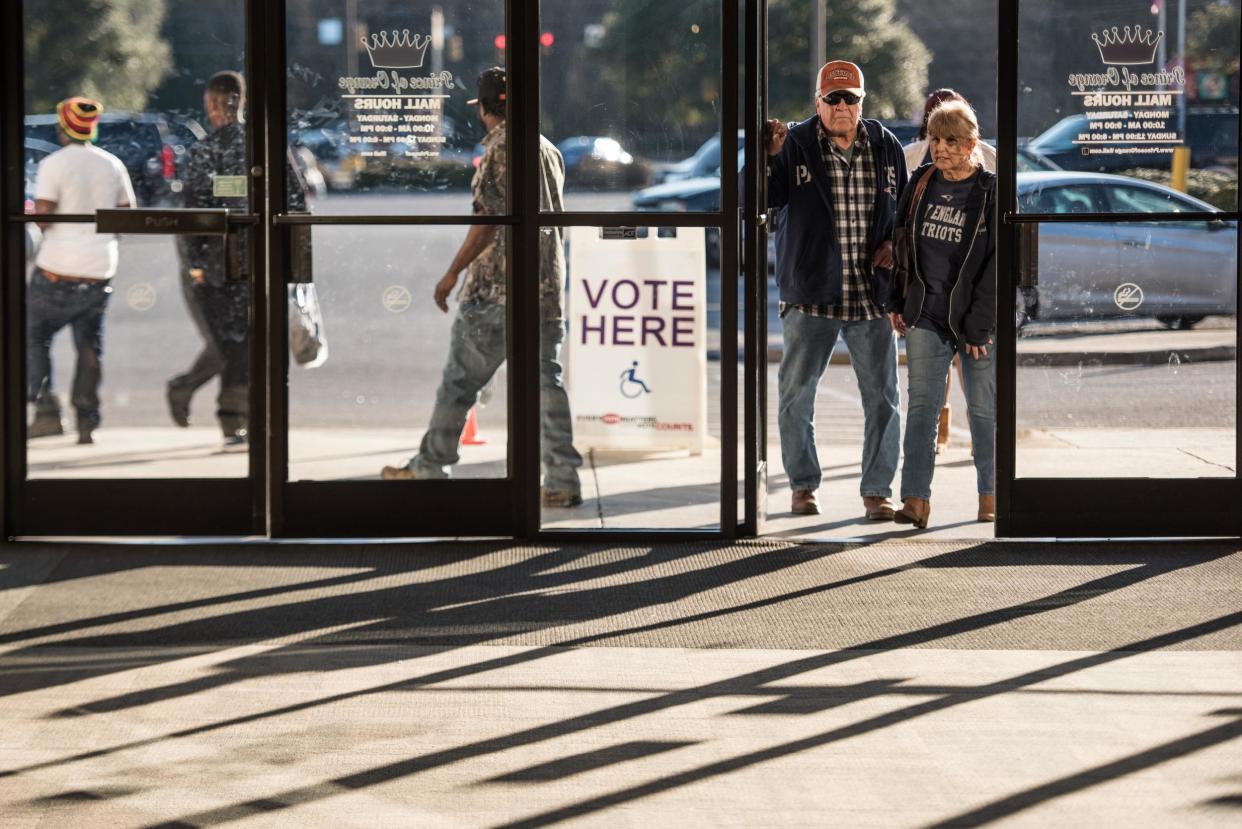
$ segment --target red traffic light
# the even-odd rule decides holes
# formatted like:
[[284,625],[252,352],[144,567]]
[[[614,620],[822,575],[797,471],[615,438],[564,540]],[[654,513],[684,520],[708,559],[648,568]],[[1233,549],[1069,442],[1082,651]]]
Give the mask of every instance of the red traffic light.
[[495,37],[494,42],[495,47],[500,50],[504,50],[506,47],[506,37],[504,34],[500,34]]
[[555,39],[553,34],[549,32],[543,32],[540,37],[540,44],[544,47],[549,47],[553,46]]

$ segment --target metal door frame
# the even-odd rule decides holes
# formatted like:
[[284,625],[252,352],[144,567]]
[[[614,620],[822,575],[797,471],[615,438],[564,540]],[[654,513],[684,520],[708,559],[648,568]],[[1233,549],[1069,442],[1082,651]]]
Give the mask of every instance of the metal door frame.
[[[1189,214],[1034,214],[1017,212],[1016,167],[1020,30],[1019,0],[1004,0],[999,11],[998,121],[998,204],[1000,212],[996,255],[998,275],[997,386],[997,537],[1135,537],[1242,536],[1242,481],[1236,474],[1232,479],[1119,478],[1016,478],[1016,337],[1015,316],[1020,227],[1042,223],[1098,221],[1113,223],[1168,221],[1215,217],[1242,224],[1242,214],[1237,211],[1200,216]],[[1242,395],[1238,393],[1234,410],[1242,410]],[[1242,456],[1242,445],[1235,454],[1235,471]],[[1235,365],[1235,391],[1242,392]],[[1236,279],[1242,284],[1242,254]]]
[[[2,436],[0,488],[1,535],[250,535],[263,532],[265,506],[262,488],[254,484],[267,476],[266,455],[251,448],[248,477],[207,479],[26,479],[25,446],[25,278],[5,278],[0,293],[3,321],[0,432]],[[3,153],[0,157],[0,263],[5,274],[24,274],[24,225],[27,218],[13,208],[24,200],[24,45],[23,2],[14,2],[0,11],[4,34],[3,79],[0,83],[0,116]],[[250,228],[251,295],[255,310],[255,331],[260,332],[265,308],[259,264],[266,256],[261,221],[265,181],[252,175],[252,212],[230,216],[230,226]],[[250,89],[250,113],[264,107],[264,62],[255,58],[268,11],[256,0],[246,0],[245,71]],[[265,390],[252,370],[251,397],[252,422],[262,423]],[[266,134],[252,126],[246,133],[250,158],[261,158]],[[51,223],[92,223],[95,216],[58,214],[41,220]],[[261,332],[252,337],[252,354],[262,342]]]
[[[717,212],[692,214],[540,212],[537,182],[539,133],[539,4],[505,0],[510,88],[509,140],[511,155],[525,162],[511,167],[510,213],[505,217],[372,215],[368,216],[290,216],[285,195],[287,29],[285,0],[246,0],[245,72],[249,91],[248,148],[252,165],[252,213],[236,220],[251,225],[251,444],[247,479],[27,480],[25,467],[24,280],[5,280],[0,295],[4,324],[0,461],[5,462],[0,488],[3,535],[264,535],[272,537],[503,536],[573,539],[732,538],[754,526],[740,527],[737,512],[737,372],[722,371],[721,519],[719,531],[562,531],[541,529],[540,501],[538,282],[511,278],[518,262],[527,274],[538,271],[538,236],[540,224],[601,227],[636,225],[721,228],[722,366],[737,365],[738,194],[737,157],[739,8],[732,0],[721,2],[721,130],[723,159],[721,206]],[[507,478],[490,480],[384,482],[288,481],[288,359],[285,285],[292,226],[389,225],[412,226],[494,224],[510,228],[509,375],[507,409],[510,436]],[[0,173],[0,260],[7,273],[24,273],[23,216],[7,209],[23,200],[23,3],[4,8],[4,78],[0,90],[4,153]],[[92,216],[61,216],[55,222],[92,221]],[[745,483],[748,503],[755,488],[749,474]]]

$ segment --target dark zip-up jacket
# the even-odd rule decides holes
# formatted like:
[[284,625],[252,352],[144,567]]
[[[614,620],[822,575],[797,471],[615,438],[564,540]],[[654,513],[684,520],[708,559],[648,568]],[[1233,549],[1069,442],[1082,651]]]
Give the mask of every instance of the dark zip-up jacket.
[[[776,234],[776,275],[781,301],[793,304],[831,305],[841,300],[843,271],[841,250],[837,238],[829,172],[824,161],[815,126],[818,114],[806,120],[791,127],[780,154],[768,158],[767,198],[769,209],[783,208]],[[862,119],[874,158],[877,178],[875,203],[872,212],[867,254],[868,262],[881,245],[892,237],[898,201],[907,181],[903,149],[896,137],[875,120]],[[868,286],[872,299],[881,310],[890,307],[892,290],[891,269],[872,267]]]
[[[951,258],[949,272],[954,275],[949,295],[948,325],[952,334],[958,341],[977,346],[986,344],[994,338],[996,322],[995,206],[996,200],[996,176],[981,168],[967,197],[965,227],[969,229]],[[907,290],[901,314],[907,327],[914,328],[921,314],[927,288],[918,265],[917,223],[921,221],[927,190],[923,191],[918,205],[911,212],[909,202],[917,188],[912,186],[904,192],[896,211],[906,229],[900,242],[908,247],[905,251],[894,251],[895,261],[912,263],[912,272],[906,275]],[[920,167],[910,178],[915,182],[933,165],[929,163]]]

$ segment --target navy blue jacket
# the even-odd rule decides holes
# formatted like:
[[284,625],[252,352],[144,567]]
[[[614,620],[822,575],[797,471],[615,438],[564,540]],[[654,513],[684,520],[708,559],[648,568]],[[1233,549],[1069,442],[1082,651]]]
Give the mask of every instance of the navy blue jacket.
[[[817,139],[816,114],[805,121],[792,126],[780,153],[768,158],[768,210],[782,208],[776,235],[776,275],[781,301],[794,304],[832,305],[841,299],[843,268],[830,189],[832,182]],[[877,182],[867,253],[868,262],[877,249],[892,238],[897,202],[908,180],[902,145],[878,120],[862,119],[876,164]],[[891,269],[872,268],[869,285],[871,298],[881,309],[888,309],[892,296]]]

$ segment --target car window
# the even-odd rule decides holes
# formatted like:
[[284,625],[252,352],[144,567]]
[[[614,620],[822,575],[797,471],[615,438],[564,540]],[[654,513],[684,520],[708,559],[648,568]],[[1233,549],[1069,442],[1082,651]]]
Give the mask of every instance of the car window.
[[1098,189],[1093,185],[1066,185],[1037,188],[1020,196],[1020,209],[1025,212],[1039,213],[1076,214],[1102,212]]
[[1051,127],[1030,141],[1031,147],[1047,149],[1073,147],[1072,141],[1082,129],[1087,121],[1083,116],[1069,116]]
[[1132,186],[1111,186],[1106,188],[1112,211],[1122,213],[1175,213],[1195,210],[1194,206],[1182,201],[1173,194]]
[[711,175],[713,171],[718,170],[720,165],[720,140],[718,136],[708,140],[700,149],[696,155],[692,166],[691,177],[697,177]]

